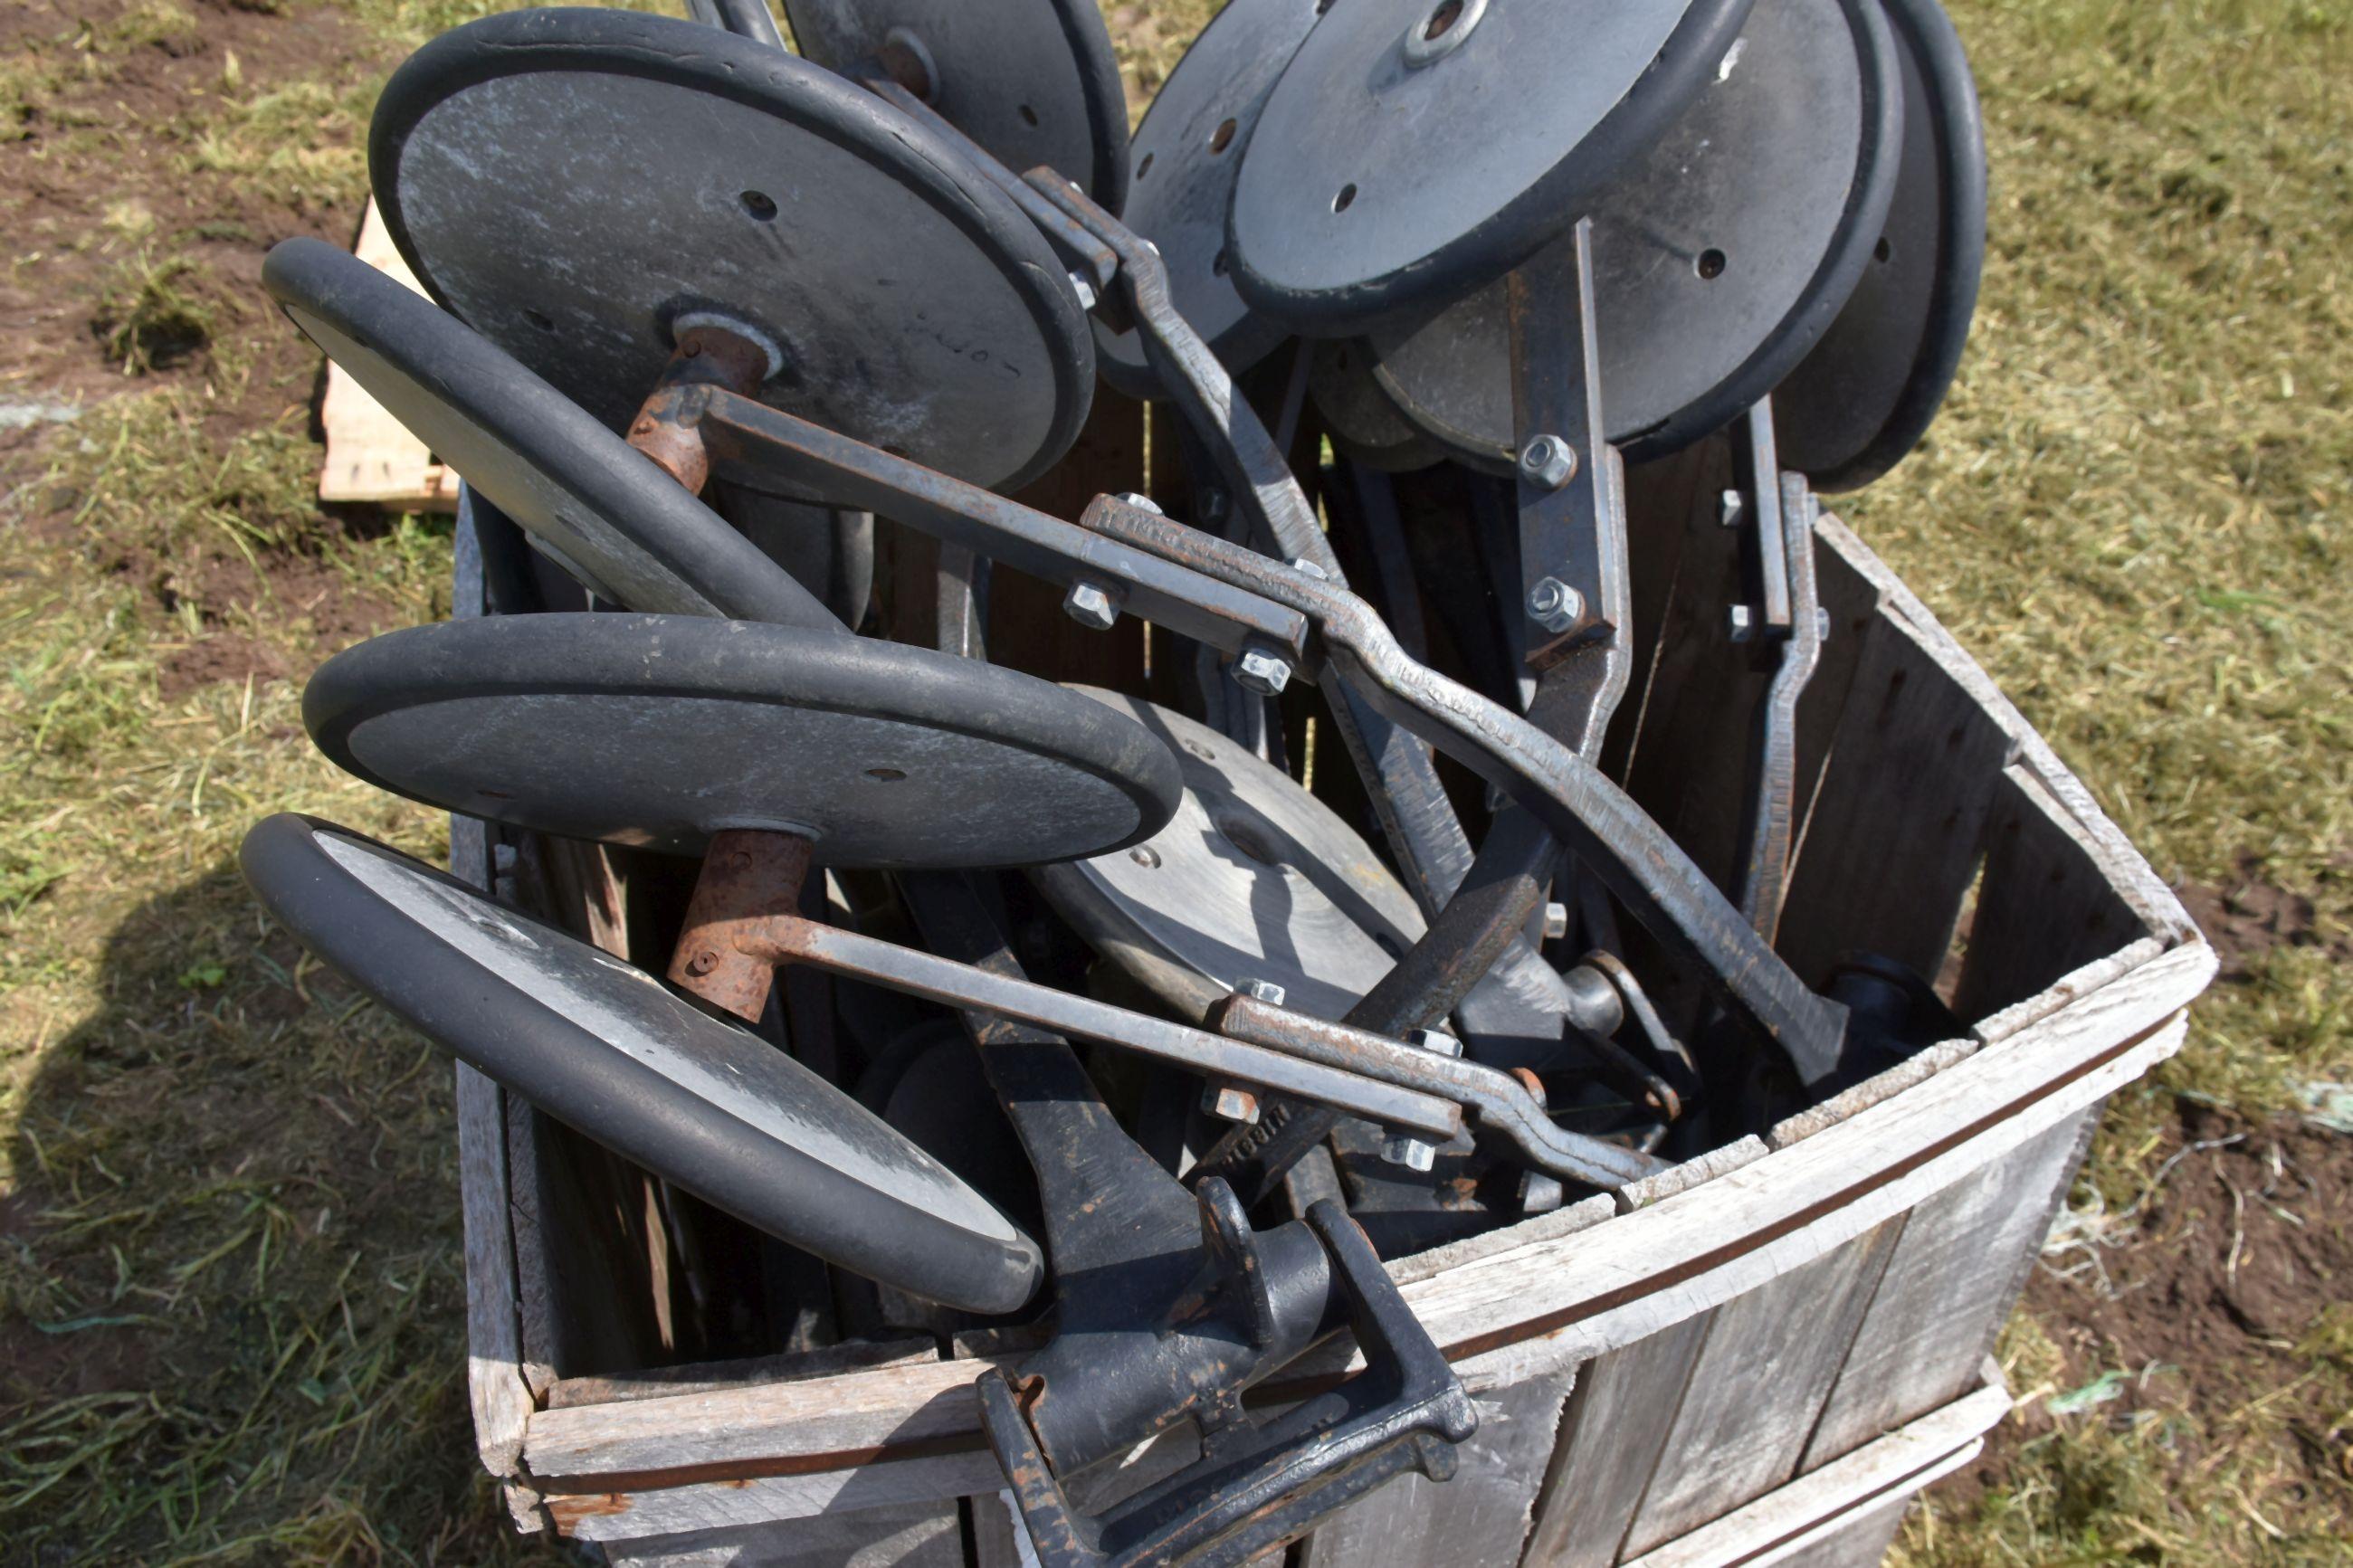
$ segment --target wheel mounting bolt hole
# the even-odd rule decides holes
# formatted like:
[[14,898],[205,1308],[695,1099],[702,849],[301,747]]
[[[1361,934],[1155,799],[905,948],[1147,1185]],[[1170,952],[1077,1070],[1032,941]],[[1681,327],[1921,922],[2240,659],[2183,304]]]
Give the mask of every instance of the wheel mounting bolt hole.
[[902,781],[907,775],[903,770],[886,766],[879,766],[866,770],[866,777],[886,783]]
[[772,220],[776,216],[778,209],[776,202],[765,193],[757,190],[746,190],[740,194],[739,199],[744,211],[755,220],[765,222]]
[[1209,140],[1209,147],[1213,153],[1221,153],[1230,145],[1238,131],[1238,122],[1234,118],[1229,117],[1220,122],[1214,131]]
[[1712,280],[1721,276],[1726,268],[1727,259],[1725,252],[1720,249],[1711,247],[1701,252],[1694,260],[1694,271],[1701,279]]
[[1434,41],[1447,32],[1459,20],[1463,9],[1463,0],[1445,0],[1430,15],[1424,26],[1422,36],[1426,41]]
[[526,309],[522,313],[526,321],[534,328],[542,331],[551,332],[554,330],[552,320],[537,310]]
[[1357,186],[1352,183],[1344,185],[1335,197],[1332,205],[1332,211],[1336,214],[1346,211],[1356,199],[1357,193]]

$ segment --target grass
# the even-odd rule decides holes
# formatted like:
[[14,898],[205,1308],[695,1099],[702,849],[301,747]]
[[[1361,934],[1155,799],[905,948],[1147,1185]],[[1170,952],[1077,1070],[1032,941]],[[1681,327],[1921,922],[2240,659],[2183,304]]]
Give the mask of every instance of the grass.
[[[261,922],[232,867],[243,828],[269,810],[314,809],[430,856],[443,829],[336,773],[301,738],[294,675],[349,630],[337,607],[362,605],[394,625],[446,612],[447,528],[414,520],[358,528],[311,505],[313,360],[287,349],[282,322],[219,272],[209,246],[255,243],[249,203],[356,222],[362,124],[382,71],[407,47],[491,6],[459,0],[289,1],[279,9],[338,45],[297,68],[235,58],[185,5],[150,1],[28,31],[0,59],[0,158],[109,157],[137,172],[82,230],[40,240],[86,275],[91,357],[129,374],[30,456],[13,455],[0,530],[0,1518],[10,1561],[489,1563],[544,1555],[511,1537],[474,1467],[463,1393],[462,1293],[447,1071],[415,1038],[384,1022]],[[2353,17],[2305,0],[1957,0],[1987,105],[1996,195],[1983,312],[1960,383],[1926,451],[1842,510],[1955,628],[2167,875],[2225,886],[2242,868],[2313,901],[2323,939],[2353,932],[2353,584],[2345,525],[2353,475]],[[2241,1404],[2140,1422],[2087,1405],[2015,1455],[2000,1491],[1916,1513],[1899,1549],[1918,1568],[2041,1562],[2286,1563],[2344,1560],[2339,1503],[2280,1491],[2283,1404],[2253,1386]],[[2158,1175],[2182,1095],[2273,1114],[2312,1079],[2353,1079],[2353,983],[2321,947],[2282,945],[2201,1008],[2182,1058],[2116,1106],[2084,1183],[2118,1213]],[[1158,84],[1215,0],[1109,7],[1136,102]],[[2353,1412],[2353,1318],[2338,1308],[2291,1335],[2307,1382]],[[196,70],[170,113],[122,125],[110,96],[157,52]],[[2002,1347],[2016,1388],[2086,1377],[2055,1341],[2021,1317]],[[188,686],[185,661],[229,643],[250,647],[255,677]],[[171,192],[195,192],[195,216],[162,218]]]

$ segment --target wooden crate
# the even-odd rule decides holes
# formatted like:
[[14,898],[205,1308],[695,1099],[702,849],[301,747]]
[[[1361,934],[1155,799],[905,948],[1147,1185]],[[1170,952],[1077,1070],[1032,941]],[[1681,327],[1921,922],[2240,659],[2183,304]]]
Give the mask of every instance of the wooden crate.
[[[1816,552],[1834,632],[1802,709],[1800,838],[1782,946],[1802,974],[1865,944],[1936,974],[1969,1029],[1807,1113],[1633,1187],[1389,1267],[1481,1404],[1482,1424],[1449,1485],[1406,1479],[1356,1503],[1293,1550],[1302,1565],[1873,1563],[1919,1488],[1968,1460],[2009,1402],[1988,1355],[2083,1152],[2104,1098],[2175,1050],[2216,960],[2178,903],[2047,747],[1911,594],[1835,518],[1823,518]],[[682,1354],[670,1326],[678,1283],[642,1177],[460,1068],[472,1398],[480,1453],[524,1530],[550,1530],[628,1563],[1011,1564],[1024,1560],[969,1384],[987,1363],[886,1346],[649,1373]],[[1715,517],[1726,454],[1716,446],[1638,475],[1632,498],[1641,659],[1611,753],[1638,798],[1715,873],[1733,856],[1743,740],[1760,679],[1733,657],[1720,628],[1735,542]],[[462,824],[454,848],[462,872],[559,911],[617,952],[628,944],[611,858],[570,847],[504,843]],[[1128,1482],[1187,1458],[1175,1434],[1128,1460]],[[1267,1400],[1348,1360],[1343,1342],[1261,1391]],[[1097,435],[1139,463],[1132,412],[1101,416]]]

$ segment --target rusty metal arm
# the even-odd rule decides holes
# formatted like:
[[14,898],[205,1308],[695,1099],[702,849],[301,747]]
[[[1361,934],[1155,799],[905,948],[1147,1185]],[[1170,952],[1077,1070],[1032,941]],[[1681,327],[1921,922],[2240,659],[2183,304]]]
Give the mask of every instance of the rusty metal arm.
[[1365,1031],[1235,994],[1212,1005],[1207,1020],[1227,1036],[1311,1061],[1396,1081],[1410,1081],[1461,1103],[1482,1130],[1511,1144],[1529,1167],[1599,1187],[1621,1186],[1668,1168],[1663,1161],[1560,1128],[1519,1078],[1461,1058],[1443,1056]]
[[1408,658],[1367,604],[1332,584],[1108,498],[1097,498],[1082,519],[1082,524],[1303,611],[1321,634],[1319,650],[1377,709],[1452,755],[1538,816],[1654,936],[1711,983],[1733,1012],[1780,1047],[1806,1083],[1822,1082],[1838,1069],[1846,1030],[1846,1009],[1808,988],[1690,858],[1626,793],[1599,770],[1524,718]]
[[1475,1063],[1440,1057],[1401,1041],[1258,1004],[1222,1016],[1256,1033],[1249,1038],[1210,1033],[794,916],[778,916],[761,925],[757,955],[779,963],[799,963],[960,1008],[983,1011],[1164,1059],[1216,1079],[1246,1082],[1331,1106],[1398,1131],[1446,1138],[1461,1130],[1465,1109],[1538,1170],[1595,1186],[1619,1186],[1665,1168],[1655,1159],[1559,1129],[1517,1078]]
[[[1449,1138],[1462,1127],[1462,1111],[1440,1090],[1414,1087],[1414,1078],[1335,1066],[1153,1017],[1084,997],[797,917],[779,917],[762,931],[764,952],[778,963],[800,963],[962,1009],[984,1011],[1152,1056],[1203,1074],[1250,1082],[1342,1107],[1353,1114],[1404,1130]],[[1399,1042],[1384,1042],[1398,1057],[1417,1058],[1423,1054]]]
[[774,408],[725,387],[698,383],[668,387],[648,403],[638,420],[651,430],[685,432],[718,477],[768,490],[784,486],[836,505],[870,510],[964,550],[1065,587],[1083,584],[1101,589],[1115,605],[1228,652],[1263,647],[1295,664],[1301,657],[1306,622],[1297,612],[1218,580]]

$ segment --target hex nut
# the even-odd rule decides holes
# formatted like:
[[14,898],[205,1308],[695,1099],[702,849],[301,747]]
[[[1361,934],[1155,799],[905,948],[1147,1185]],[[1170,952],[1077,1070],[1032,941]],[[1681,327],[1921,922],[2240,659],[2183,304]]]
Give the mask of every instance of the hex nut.
[[1750,641],[1755,633],[1756,618],[1753,607],[1746,605],[1730,605],[1727,615],[1727,625],[1730,640],[1736,644],[1743,644]]
[[1274,1006],[1284,1005],[1287,993],[1282,984],[1263,979],[1250,979],[1238,987],[1238,991],[1254,1000]]
[[1566,485],[1577,470],[1578,461],[1576,450],[1557,436],[1540,435],[1532,438],[1520,455],[1518,464],[1522,477],[1545,489],[1556,490]]
[[1074,622],[1093,631],[1107,631],[1113,628],[1118,619],[1119,610],[1108,593],[1094,584],[1080,582],[1072,584],[1067,592],[1063,603],[1064,613]]
[[1263,649],[1247,647],[1232,664],[1234,679],[1246,689],[1262,697],[1272,698],[1280,695],[1293,671],[1288,659]]
[[1575,626],[1584,614],[1583,599],[1577,590],[1555,577],[1546,575],[1528,591],[1526,605],[1530,617],[1548,631],[1566,632]]
[[1393,1135],[1384,1139],[1381,1147],[1381,1158],[1387,1163],[1426,1173],[1434,1170],[1436,1147],[1422,1140],[1409,1136]]

